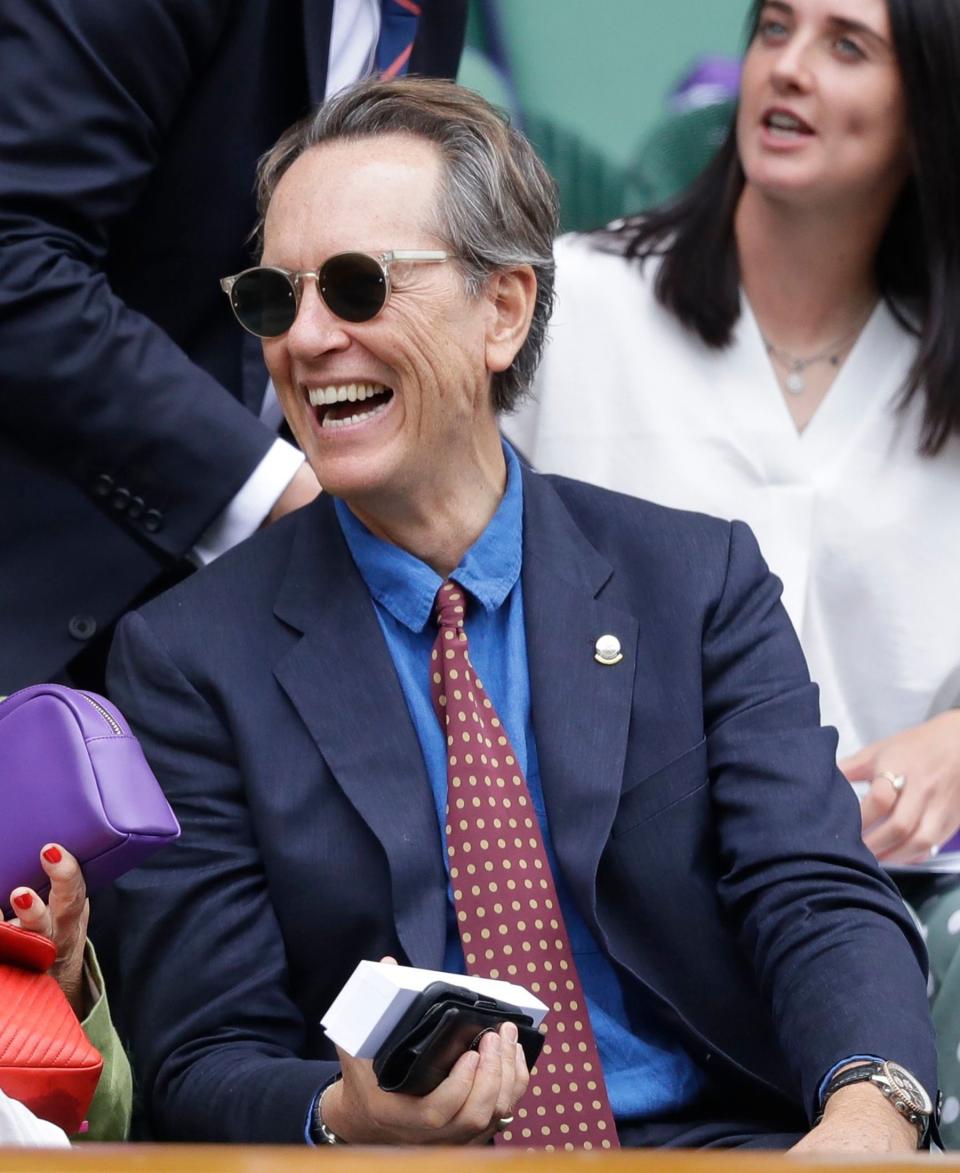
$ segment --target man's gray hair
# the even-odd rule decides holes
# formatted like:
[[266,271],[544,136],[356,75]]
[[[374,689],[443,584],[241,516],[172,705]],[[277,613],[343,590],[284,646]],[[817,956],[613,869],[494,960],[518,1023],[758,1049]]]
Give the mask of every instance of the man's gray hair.
[[476,296],[492,273],[520,265],[531,265],[537,280],[536,301],[529,334],[508,370],[493,374],[493,403],[498,412],[514,410],[532,380],[541,357],[554,297],[553,240],[557,230],[557,198],[555,184],[525,137],[509,125],[505,118],[478,94],[449,82],[420,78],[403,78],[390,81],[368,79],[346,88],[284,134],[258,165],[257,188],[260,234],[269,203],[280,178],[302,153],[322,143],[396,133],[416,135],[436,145],[443,160],[443,181],[434,214],[434,233],[456,257],[470,295]]

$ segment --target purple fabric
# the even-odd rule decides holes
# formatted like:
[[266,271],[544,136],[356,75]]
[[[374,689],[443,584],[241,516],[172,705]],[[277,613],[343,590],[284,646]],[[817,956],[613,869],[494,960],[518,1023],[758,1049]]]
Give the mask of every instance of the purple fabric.
[[27,884],[44,897],[50,886],[38,861],[41,848],[50,841],[60,843],[80,861],[89,892],[106,885],[179,835],[179,825],[137,742],[119,711],[103,697],[50,683],[19,690],[0,705],[0,825],[3,834],[0,855],[0,904],[8,915],[11,889]]
[[947,853],[960,851],[960,830],[957,833],[940,846],[940,853]]
[[700,58],[681,79],[668,95],[667,104],[672,111],[677,112],[735,99],[739,91],[741,65],[737,58],[716,55]]

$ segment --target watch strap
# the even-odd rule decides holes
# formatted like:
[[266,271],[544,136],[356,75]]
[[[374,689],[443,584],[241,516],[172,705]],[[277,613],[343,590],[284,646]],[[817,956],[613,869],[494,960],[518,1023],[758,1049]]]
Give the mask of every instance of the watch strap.
[[324,1087],[317,1098],[314,1107],[310,1131],[312,1141],[317,1145],[333,1145],[346,1143],[329,1128],[323,1119],[323,1101],[328,1091],[342,1077],[338,1076]]
[[883,1074],[883,1063],[878,1061],[866,1061],[842,1071],[832,1077],[824,1090],[821,1109],[821,1114],[830,1096],[842,1088],[860,1082],[870,1080],[875,1076]]
[[[896,1110],[906,1119],[916,1127],[918,1135],[918,1148],[925,1146],[929,1141],[931,1119],[936,1119],[934,1113],[926,1113],[910,1108],[890,1090],[894,1087],[889,1077],[887,1063],[875,1059],[859,1063],[838,1073],[831,1078],[823,1092],[820,1111],[816,1122],[822,1119],[827,1102],[836,1091],[859,1082],[873,1082]],[[909,1076],[914,1083],[918,1083],[910,1073],[901,1068],[902,1073]]]

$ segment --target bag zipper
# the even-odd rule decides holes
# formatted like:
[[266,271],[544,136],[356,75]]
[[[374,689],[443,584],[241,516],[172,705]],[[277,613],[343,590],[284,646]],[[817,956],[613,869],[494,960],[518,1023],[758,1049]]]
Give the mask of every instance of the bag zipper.
[[114,734],[122,737],[123,731],[111,714],[99,703],[86,693],[80,692],[79,695],[83,697],[98,711],[111,728]]

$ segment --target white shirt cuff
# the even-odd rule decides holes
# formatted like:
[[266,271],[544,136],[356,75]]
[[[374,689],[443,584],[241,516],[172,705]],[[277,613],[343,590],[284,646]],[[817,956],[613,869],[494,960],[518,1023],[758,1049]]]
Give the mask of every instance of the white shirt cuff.
[[0,1090],[0,1146],[63,1148],[71,1145],[66,1135],[61,1129],[49,1122],[38,1118],[21,1103],[8,1097]]
[[190,557],[199,565],[207,564],[255,532],[303,463],[303,454],[292,445],[278,437],[256,468],[227,507],[200,537],[190,553]]

